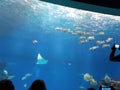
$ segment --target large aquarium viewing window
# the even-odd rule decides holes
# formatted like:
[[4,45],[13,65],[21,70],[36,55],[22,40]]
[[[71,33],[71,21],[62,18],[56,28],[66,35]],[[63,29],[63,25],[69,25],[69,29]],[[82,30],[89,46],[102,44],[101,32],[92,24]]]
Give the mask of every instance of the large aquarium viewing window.
[[[114,44],[120,45],[120,16],[111,15],[107,14],[88,11],[80,9],[72,8],[55,4],[50,3],[37,0],[1,0],[0,3],[0,80],[5,79],[9,79],[13,82],[16,90],[28,90],[32,82],[37,79],[41,79],[44,80],[47,88],[47,90],[88,90],[86,89],[92,87],[97,90],[99,89],[100,83],[109,84],[112,79],[118,81],[120,80],[120,72],[119,70],[120,66],[120,62],[115,62],[110,60],[109,57],[112,50],[111,49]],[[117,48],[115,54],[119,54],[120,50]]]

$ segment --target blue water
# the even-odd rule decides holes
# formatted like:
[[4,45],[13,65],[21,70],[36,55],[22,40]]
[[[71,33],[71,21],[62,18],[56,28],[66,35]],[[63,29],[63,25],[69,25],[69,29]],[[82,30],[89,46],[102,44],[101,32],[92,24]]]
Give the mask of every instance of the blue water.
[[[96,13],[65,7],[52,4],[39,1],[29,0],[1,0],[0,3],[0,57],[0,61],[6,62],[8,65],[4,68],[13,76],[12,80],[15,86],[16,90],[27,90],[28,88],[35,79],[43,79],[45,82],[48,90],[80,90],[79,87],[84,87],[85,90],[89,87],[93,87],[98,89],[100,80],[103,79],[106,74],[112,78],[116,78],[120,79],[119,72],[120,62],[109,62],[109,55],[111,51],[111,46],[115,43],[119,44],[120,22],[120,17],[98,13]],[[96,41],[101,40],[105,41],[108,37],[113,39],[109,42],[104,42],[111,45],[105,48],[102,48],[102,45],[98,45],[100,47],[94,50],[89,50],[90,47],[97,46]],[[83,78],[85,73],[91,74],[97,82],[97,85],[93,86]],[[37,58],[39,52],[44,59],[48,60],[48,64],[36,64]],[[83,44],[80,43],[80,36],[85,36],[86,38],[90,36],[94,36],[96,38]],[[81,31],[86,33],[84,34],[74,34],[67,32],[61,31],[64,29],[69,29],[73,32],[79,29]],[[21,79],[28,73],[32,75],[23,80]],[[93,30],[97,30],[93,35],[89,33]],[[55,30],[56,27],[62,28],[62,30]],[[39,43],[33,43],[33,40],[37,40]],[[104,32],[104,34],[100,36],[99,32]],[[25,88],[24,84],[28,85]],[[79,25],[76,28],[75,25]],[[89,34],[85,34],[88,32]],[[119,51],[116,52],[119,53]]]

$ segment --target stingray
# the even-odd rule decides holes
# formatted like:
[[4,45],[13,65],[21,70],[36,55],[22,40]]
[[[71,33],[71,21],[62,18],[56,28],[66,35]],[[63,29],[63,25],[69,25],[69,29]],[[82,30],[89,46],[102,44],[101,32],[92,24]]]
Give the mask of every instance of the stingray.
[[36,64],[47,64],[48,62],[49,61],[45,59],[40,55],[42,54],[38,53],[37,60]]

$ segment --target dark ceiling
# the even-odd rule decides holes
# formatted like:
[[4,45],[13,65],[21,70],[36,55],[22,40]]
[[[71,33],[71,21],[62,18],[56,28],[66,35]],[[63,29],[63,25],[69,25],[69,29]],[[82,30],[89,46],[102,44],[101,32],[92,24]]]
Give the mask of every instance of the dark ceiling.
[[108,7],[113,8],[120,9],[120,1],[116,0],[72,0],[74,1],[86,3],[100,6]]
[[43,1],[51,3],[60,5],[70,7],[84,10],[96,12],[107,14],[115,15],[120,16],[120,4],[118,0],[41,0],[39,1]]

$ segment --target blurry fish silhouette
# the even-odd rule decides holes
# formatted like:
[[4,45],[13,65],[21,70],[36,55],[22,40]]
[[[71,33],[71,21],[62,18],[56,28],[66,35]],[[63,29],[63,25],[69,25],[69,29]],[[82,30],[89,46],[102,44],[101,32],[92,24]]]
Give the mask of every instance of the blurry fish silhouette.
[[37,40],[33,40],[33,44],[37,44],[39,42]]
[[48,60],[45,60],[40,54],[39,52],[37,58],[37,63],[35,64],[47,64],[48,62]]

